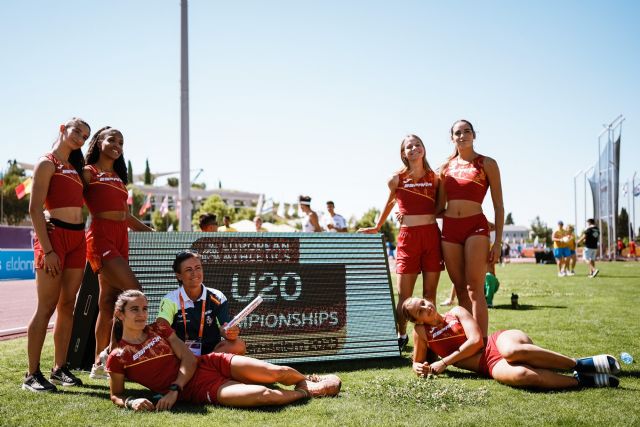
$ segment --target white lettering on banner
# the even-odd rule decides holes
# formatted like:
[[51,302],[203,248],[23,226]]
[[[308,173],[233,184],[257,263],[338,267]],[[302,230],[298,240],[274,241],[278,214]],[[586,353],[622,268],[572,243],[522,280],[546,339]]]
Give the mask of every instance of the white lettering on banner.
[[14,258],[13,256],[8,260],[6,261],[5,266],[6,271],[30,271],[34,272],[34,260],[30,259],[28,260],[24,260],[20,257]]
[[143,348],[133,355],[133,359],[134,361],[141,357],[145,352],[161,340],[161,336],[155,336],[150,342],[143,347]]
[[298,312],[274,314],[276,313],[262,314],[252,314],[240,323],[239,326],[244,329],[248,329],[254,326],[267,327],[272,329],[285,327],[290,328],[303,328],[307,326],[319,326],[326,325],[335,326],[339,324],[339,320],[338,313],[334,311],[331,312],[323,311],[312,312],[302,313]]
[[[257,294],[257,296],[261,296],[265,301],[276,301],[279,296],[286,301],[295,301],[300,297],[302,290],[302,282],[299,274],[292,272],[284,273],[280,278],[274,273],[266,272],[259,275],[256,273],[251,273],[249,280],[249,286],[245,295],[241,295],[239,289],[239,273],[234,273],[232,277],[231,292],[233,299],[242,302],[248,302],[254,299],[256,296],[256,285],[259,285],[260,289]],[[294,284],[293,293],[287,293],[287,284]]]

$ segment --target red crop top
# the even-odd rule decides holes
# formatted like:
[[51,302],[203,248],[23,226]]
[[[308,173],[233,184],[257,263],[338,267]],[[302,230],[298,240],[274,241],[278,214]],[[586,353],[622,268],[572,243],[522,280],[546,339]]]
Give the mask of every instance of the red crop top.
[[127,211],[127,204],[128,192],[122,180],[113,172],[101,172],[93,165],[89,165],[85,168],[90,171],[91,175],[84,197],[86,203],[92,215],[93,214],[108,211]]
[[399,182],[396,191],[396,199],[401,215],[418,215],[422,214],[435,215],[436,189],[437,175],[430,169],[424,176],[416,181],[409,177],[407,172],[399,174]]
[[458,349],[467,339],[463,326],[455,315],[450,312],[443,314],[444,326],[438,327],[434,326],[430,327],[426,325],[426,331],[428,346],[439,356],[443,358],[451,354]]
[[48,153],[43,157],[54,163],[55,171],[50,180],[49,186],[45,200],[45,208],[48,210],[65,207],[77,207],[81,208],[84,204],[83,199],[83,191],[84,187],[80,176],[70,163],[59,161],[52,153]]
[[474,160],[468,163],[460,163],[459,157],[452,159],[446,167],[445,174],[444,184],[448,200],[467,200],[482,203],[488,189],[489,185],[484,168],[484,156],[478,155]]

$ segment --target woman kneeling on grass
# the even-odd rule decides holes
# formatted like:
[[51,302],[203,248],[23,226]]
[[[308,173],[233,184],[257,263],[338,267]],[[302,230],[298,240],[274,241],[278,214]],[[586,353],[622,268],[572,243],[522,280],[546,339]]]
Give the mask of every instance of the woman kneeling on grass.
[[[110,390],[111,400],[115,405],[135,410],[170,410],[178,400],[194,403],[207,403],[238,407],[248,407],[286,404],[305,398],[337,395],[341,386],[341,380],[335,375],[306,377],[293,368],[274,365],[248,357],[225,353],[214,353],[196,357],[166,324],[153,323],[147,326],[148,303],[144,294],[137,290],[127,290],[118,297],[115,308],[111,341],[112,350],[107,360],[106,370],[110,375]],[[123,397],[125,377],[163,395],[155,404],[144,398]],[[276,382],[296,387],[292,390],[271,389],[265,386]]]
[[[568,357],[535,345],[525,333],[519,330],[505,330],[496,332],[489,336],[487,346],[483,348],[482,332],[477,322],[464,307],[456,307],[441,316],[437,311],[435,305],[425,299],[411,298],[405,301],[402,307],[403,314],[407,319],[415,324],[414,337],[413,369],[416,374],[423,377],[429,374],[440,374],[450,365],[469,370],[511,386],[545,389],[564,389],[588,386],[601,387],[605,386],[618,387],[619,381],[614,375],[620,371],[620,365],[614,357],[609,355],[602,355],[578,359]],[[431,364],[425,362],[428,347],[442,358]],[[555,372],[556,370],[575,371],[572,377]]]

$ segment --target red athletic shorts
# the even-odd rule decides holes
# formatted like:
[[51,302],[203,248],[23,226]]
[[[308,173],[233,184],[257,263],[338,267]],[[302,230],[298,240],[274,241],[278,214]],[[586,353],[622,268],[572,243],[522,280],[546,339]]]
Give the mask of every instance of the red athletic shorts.
[[458,218],[454,217],[444,216],[443,221],[442,240],[448,242],[455,243],[463,245],[468,237],[476,235],[485,236],[489,237],[490,233],[488,222],[484,214],[480,213],[472,216]]
[[128,237],[128,229],[126,221],[116,221],[99,218],[92,218],[91,224],[86,236],[87,246],[87,257],[93,271],[96,273],[102,268],[103,261],[119,257],[121,257],[128,261],[129,248]]
[[486,377],[492,378],[492,372],[494,367],[503,357],[499,351],[497,347],[496,342],[498,338],[505,330],[501,330],[494,333],[488,337],[488,341],[483,353],[479,361],[479,373]]
[[444,264],[441,252],[440,232],[436,223],[410,227],[403,226],[400,229],[397,241],[396,270],[397,274],[417,274],[424,271],[429,272],[438,272],[444,270]]
[[231,379],[231,359],[236,355],[229,353],[211,353],[198,357],[198,365],[193,377],[187,384],[184,389],[182,396],[183,399],[192,403],[205,403],[216,404],[218,390],[223,384]]
[[[84,269],[86,262],[86,246],[84,224],[79,224],[80,229],[68,229],[65,225],[75,226],[75,224],[68,224],[64,222],[51,219],[55,226],[54,230],[48,231],[48,236],[53,250],[59,258],[62,269],[75,268]],[[35,268],[40,269],[44,267],[44,252],[37,237],[34,240],[34,250]]]

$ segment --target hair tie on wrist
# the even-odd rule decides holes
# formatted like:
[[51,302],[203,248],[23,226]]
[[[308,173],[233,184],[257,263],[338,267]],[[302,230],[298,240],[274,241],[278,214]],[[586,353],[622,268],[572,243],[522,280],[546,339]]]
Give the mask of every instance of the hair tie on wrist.
[[53,249],[49,250],[51,251],[45,252],[44,256],[47,256],[53,252]]

